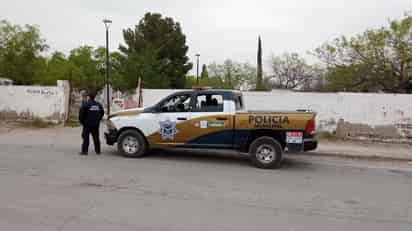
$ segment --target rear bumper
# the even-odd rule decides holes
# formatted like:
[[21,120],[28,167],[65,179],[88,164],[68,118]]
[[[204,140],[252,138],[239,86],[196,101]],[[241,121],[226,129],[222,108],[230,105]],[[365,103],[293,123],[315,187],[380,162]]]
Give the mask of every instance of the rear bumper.
[[318,141],[317,140],[312,138],[313,139],[304,139],[304,149],[305,153],[307,151],[311,151],[316,149],[318,145]]
[[113,129],[111,129],[104,133],[104,134],[106,141],[107,144],[110,145],[114,145],[117,141],[117,130]]
[[287,150],[290,153],[300,153],[314,150],[317,148],[318,144],[318,142],[315,136],[312,137],[308,137],[303,139],[303,143],[288,143],[286,144]]

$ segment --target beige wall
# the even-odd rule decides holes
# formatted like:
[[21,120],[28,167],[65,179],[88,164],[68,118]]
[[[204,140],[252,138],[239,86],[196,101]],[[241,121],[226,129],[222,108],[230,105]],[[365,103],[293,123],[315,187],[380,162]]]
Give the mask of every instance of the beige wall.
[[[243,92],[246,108],[250,110],[273,110],[280,111],[285,110],[308,109],[317,112],[317,126],[319,130],[324,131],[335,132],[342,137],[353,136],[405,139],[412,136],[412,95],[404,94],[374,94],[352,93],[306,93],[286,91],[281,91],[263,92]],[[145,89],[143,92],[143,102],[145,106],[151,105],[176,90],[163,90]]]
[[42,119],[54,122],[59,122],[64,121],[67,115],[68,105],[68,92],[69,94],[68,83],[65,81],[58,81],[57,86],[52,86],[48,87],[42,86],[0,86],[0,119],[11,120],[31,120],[35,118],[42,118]]

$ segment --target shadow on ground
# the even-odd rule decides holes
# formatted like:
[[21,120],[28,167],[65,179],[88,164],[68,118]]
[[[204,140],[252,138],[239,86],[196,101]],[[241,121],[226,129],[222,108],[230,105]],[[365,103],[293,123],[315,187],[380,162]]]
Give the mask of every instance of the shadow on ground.
[[[250,162],[247,154],[240,154],[235,152],[221,151],[200,150],[170,149],[155,149],[150,151],[147,155],[140,159],[145,160],[164,160],[164,161],[188,163],[189,162],[193,164],[212,164],[216,165],[229,166],[254,167]],[[286,155],[283,160],[281,169],[284,170],[291,170],[291,171],[315,169],[314,165],[306,161],[301,160],[297,159],[292,156]],[[109,155],[118,157],[125,158],[115,150],[109,151]],[[136,160],[140,160],[137,157]]]

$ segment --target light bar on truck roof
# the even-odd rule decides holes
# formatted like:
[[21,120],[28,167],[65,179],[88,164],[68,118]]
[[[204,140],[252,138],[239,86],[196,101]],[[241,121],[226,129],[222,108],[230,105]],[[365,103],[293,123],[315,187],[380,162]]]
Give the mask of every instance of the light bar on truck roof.
[[192,86],[192,89],[195,90],[207,90],[212,88],[208,86],[207,86]]

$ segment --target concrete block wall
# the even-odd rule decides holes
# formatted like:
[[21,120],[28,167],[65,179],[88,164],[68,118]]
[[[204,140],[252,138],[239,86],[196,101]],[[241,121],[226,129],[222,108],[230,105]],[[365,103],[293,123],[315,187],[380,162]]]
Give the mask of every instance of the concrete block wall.
[[[373,94],[351,93],[308,93],[285,91],[280,90],[269,92],[243,92],[246,109],[253,110],[294,111],[298,109],[311,110],[317,112],[317,127],[319,131],[333,132],[340,137],[360,137],[386,139],[412,139],[412,95],[404,94]],[[58,81],[57,86],[46,87],[38,86],[0,86],[0,119],[13,120],[30,120],[36,117],[51,121],[59,122],[67,120],[69,110],[73,118],[77,117],[73,106],[77,108],[81,105],[72,102],[72,110],[69,109],[69,86],[67,81]],[[150,89],[143,89],[143,106],[151,106],[168,95],[179,90]],[[123,94],[123,98],[120,102],[117,98],[113,100],[112,110],[118,110],[128,105],[135,105],[136,95]]]
[[0,119],[12,121],[23,120],[32,120],[36,118],[40,118],[49,121],[58,123],[66,120],[69,104],[68,98],[69,90],[69,86],[67,81],[58,81],[56,86],[0,86]]
[[[307,109],[317,112],[317,127],[319,131],[335,132],[339,137],[359,137],[389,139],[412,139],[412,95],[408,94],[375,94],[353,93],[307,93],[278,90],[270,92],[243,92],[246,109],[251,110],[272,110],[279,111],[288,110]],[[145,107],[154,104],[162,98],[178,90],[165,90],[145,89],[143,92],[143,103]]]

